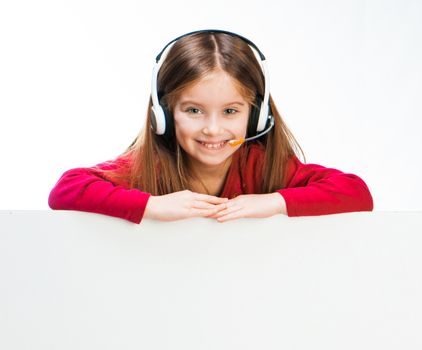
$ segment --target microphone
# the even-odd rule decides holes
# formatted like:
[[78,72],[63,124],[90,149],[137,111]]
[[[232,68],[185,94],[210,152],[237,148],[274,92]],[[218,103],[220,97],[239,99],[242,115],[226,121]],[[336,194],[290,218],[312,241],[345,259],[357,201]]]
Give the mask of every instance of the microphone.
[[269,118],[270,120],[270,124],[268,128],[255,136],[247,138],[235,139],[228,141],[229,145],[233,147],[243,144],[245,142],[253,140],[260,137],[264,135],[270,131],[274,125],[274,118],[271,114]]

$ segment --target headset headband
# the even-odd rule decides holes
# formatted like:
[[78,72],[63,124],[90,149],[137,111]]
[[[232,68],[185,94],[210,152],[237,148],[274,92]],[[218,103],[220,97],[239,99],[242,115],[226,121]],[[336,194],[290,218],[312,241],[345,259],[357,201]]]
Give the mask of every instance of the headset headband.
[[199,30],[184,34],[174,39],[167,44],[165,46],[162,50],[156,57],[156,63],[158,63],[163,53],[169,45],[170,45],[174,42],[186,36],[188,36],[194,34],[207,32],[210,33],[220,33],[227,34],[232,36],[241,38],[242,39],[251,46],[257,51],[262,61],[266,59],[264,55],[254,43],[248,39],[238,34],[231,32],[222,30],[212,29],[207,29],[205,30]]

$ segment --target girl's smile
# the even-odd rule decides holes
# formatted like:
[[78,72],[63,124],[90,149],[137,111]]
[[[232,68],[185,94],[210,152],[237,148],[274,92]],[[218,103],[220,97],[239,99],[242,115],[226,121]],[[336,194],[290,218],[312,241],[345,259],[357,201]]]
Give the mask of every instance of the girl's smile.
[[211,150],[220,150],[224,148],[227,144],[229,140],[219,141],[215,142],[201,141],[198,140],[198,143],[205,147],[206,149]]

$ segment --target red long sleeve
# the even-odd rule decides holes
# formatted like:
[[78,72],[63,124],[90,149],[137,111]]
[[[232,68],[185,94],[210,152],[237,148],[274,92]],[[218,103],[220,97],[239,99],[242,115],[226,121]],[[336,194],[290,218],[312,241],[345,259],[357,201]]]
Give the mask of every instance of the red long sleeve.
[[287,187],[278,191],[285,199],[288,216],[303,216],[320,215],[359,211],[373,211],[373,200],[370,192],[364,181],[359,177],[353,174],[347,174],[335,169],[329,168],[314,164],[304,164],[299,161],[297,157],[293,157],[288,164],[287,175]]
[[[285,199],[288,216],[303,216],[320,215],[358,211],[373,211],[373,200],[369,190],[364,181],[356,175],[344,173],[338,170],[314,164],[302,164],[295,155],[287,164],[287,183],[285,188],[277,191]],[[103,163],[91,168],[79,168],[70,170],[64,173],[50,193],[49,204],[52,209],[73,210],[92,212],[122,218],[135,223],[141,222],[150,194],[136,189],[131,189],[124,183],[117,183],[105,178],[100,170],[115,169],[123,165],[128,169],[130,165],[128,160],[119,158],[114,161]],[[263,150],[258,147],[254,147],[248,158],[246,169],[242,175],[239,171],[238,163],[238,154],[234,158],[229,175],[224,186],[222,197],[232,198],[241,194],[247,194],[260,193],[262,180],[256,170],[262,168]]]
[[[135,223],[140,223],[144,213],[150,194],[141,191],[137,189],[129,189],[121,185],[116,184],[101,177],[101,172],[92,168],[75,168],[64,173],[50,193],[48,202],[51,209],[75,210],[98,213],[125,219]],[[119,163],[119,161],[98,164],[96,167],[103,170],[115,168]]]

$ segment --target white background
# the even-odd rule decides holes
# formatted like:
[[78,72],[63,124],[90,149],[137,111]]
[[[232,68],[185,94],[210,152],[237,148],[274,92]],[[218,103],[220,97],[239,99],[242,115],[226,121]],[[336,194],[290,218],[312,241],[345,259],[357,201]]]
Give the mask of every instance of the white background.
[[305,152],[308,163],[315,163],[360,175],[368,184],[374,197],[376,210],[421,210],[422,188],[418,185],[421,178],[421,122],[422,2],[417,0],[269,1],[162,1],[156,2],[75,0],[5,1],[0,1],[0,118],[1,185],[0,209],[46,209],[49,192],[64,171],[74,167],[90,166],[117,156],[133,141],[143,124],[150,90],[150,81],[154,58],[167,42],[180,35],[197,29],[216,28],[236,32],[252,40],[267,57],[272,95],[280,111]]

